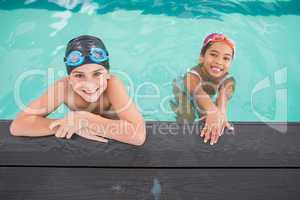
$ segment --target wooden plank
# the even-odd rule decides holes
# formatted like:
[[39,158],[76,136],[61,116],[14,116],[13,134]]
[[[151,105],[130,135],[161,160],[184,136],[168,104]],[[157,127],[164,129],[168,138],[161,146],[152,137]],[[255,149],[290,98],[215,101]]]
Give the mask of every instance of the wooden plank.
[[300,198],[300,169],[127,169],[79,168],[75,168],[19,167],[0,167],[0,199],[11,200],[23,199],[24,200],[53,200],[57,199],[72,200],[82,199],[86,200],[103,199],[120,199],[124,200],[129,199],[149,199],[153,200],[168,199],[176,200],[183,199],[187,199],[198,200],[203,199],[207,200],[214,199],[246,199],[265,200],[269,199],[276,200],[288,199],[291,200]]
[[89,141],[79,137],[70,140],[60,139],[54,137],[32,138],[13,137],[9,133],[9,128],[10,121],[1,120],[0,125],[0,166],[84,166],[107,167],[111,166],[122,167],[275,167],[300,167],[300,123],[234,123],[235,129],[234,135],[230,135],[227,131],[218,144],[213,146],[203,143],[199,136],[200,124],[179,124],[172,122],[147,122],[147,141],[144,146],[138,147],[127,145],[112,141],[106,144]]

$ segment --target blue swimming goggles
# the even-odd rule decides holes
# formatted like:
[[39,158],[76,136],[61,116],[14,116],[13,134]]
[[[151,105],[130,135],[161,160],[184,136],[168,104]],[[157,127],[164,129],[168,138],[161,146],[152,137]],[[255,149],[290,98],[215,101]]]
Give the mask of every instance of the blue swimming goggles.
[[70,52],[66,58],[65,56],[65,64],[70,67],[76,67],[84,63],[84,61],[88,58],[91,63],[94,63],[99,64],[103,62],[108,60],[108,54],[103,49],[99,48],[91,48],[89,54],[85,56],[80,51],[76,50]]

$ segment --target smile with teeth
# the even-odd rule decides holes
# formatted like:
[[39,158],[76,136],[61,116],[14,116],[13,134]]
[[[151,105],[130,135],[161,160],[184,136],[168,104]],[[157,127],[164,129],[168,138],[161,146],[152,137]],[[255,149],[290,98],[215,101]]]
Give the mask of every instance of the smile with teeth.
[[96,93],[99,89],[98,87],[96,90],[92,91],[83,89],[82,91],[87,95],[92,95]]
[[215,72],[219,72],[223,71],[223,69],[219,67],[215,66],[211,66],[212,71]]

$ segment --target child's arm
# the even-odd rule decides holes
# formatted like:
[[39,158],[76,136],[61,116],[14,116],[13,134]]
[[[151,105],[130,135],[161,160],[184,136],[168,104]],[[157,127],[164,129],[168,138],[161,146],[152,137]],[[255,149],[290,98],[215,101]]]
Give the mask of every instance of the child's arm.
[[145,124],[144,120],[142,116],[133,102],[128,95],[123,83],[116,76],[111,76],[108,85],[107,92],[113,108],[117,113],[120,120],[114,120],[108,119],[92,113],[85,113],[89,123],[89,129],[93,130],[97,133],[96,135],[107,138],[116,140],[122,142],[135,145],[141,145],[145,142],[146,136]]
[[208,114],[217,110],[217,108],[213,101],[212,101],[210,97],[203,89],[201,83],[202,80],[199,79],[199,77],[193,74],[189,73],[187,73],[184,79],[184,83],[188,91],[191,95],[197,102],[197,103],[202,110]]
[[[227,116],[227,107],[228,103],[232,96],[234,92],[235,86],[235,82],[234,78],[230,78],[232,79],[227,80],[221,88],[219,92],[219,94],[216,101],[216,104],[220,111],[226,116]],[[227,121],[227,128],[230,128],[231,126],[231,130],[233,128]],[[227,117],[226,118],[227,120]]]
[[45,92],[42,96],[35,100],[31,102],[29,106],[27,106],[24,110],[20,112],[10,126],[10,131],[12,135],[17,136],[28,136],[35,137],[42,136],[53,135],[55,131],[49,129],[49,125],[56,119],[50,119],[46,118],[48,114],[55,110],[57,107],[63,103],[64,94],[62,93],[64,92],[63,88],[65,83],[64,79],[58,81]]
[[206,118],[205,123],[205,125],[201,132],[201,137],[204,137],[204,142],[206,143],[209,139],[211,145],[217,142],[218,138],[221,134],[223,130],[223,126],[222,122],[224,117],[217,107],[211,99],[209,95],[203,90],[201,81],[196,75],[188,73],[185,78],[185,84],[187,89],[196,101],[199,106],[204,112]]

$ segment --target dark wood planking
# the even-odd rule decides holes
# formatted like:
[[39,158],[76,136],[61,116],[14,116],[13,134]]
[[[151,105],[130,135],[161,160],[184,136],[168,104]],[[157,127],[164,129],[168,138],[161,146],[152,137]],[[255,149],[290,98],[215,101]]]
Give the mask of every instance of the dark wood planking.
[[[277,123],[235,123],[235,136],[225,135],[218,145],[212,147],[201,142],[198,135],[198,128],[189,133],[184,131],[192,127],[169,122],[148,122],[147,132],[148,136],[147,143],[141,147],[136,147],[115,142],[104,144],[88,141],[78,137],[71,140],[64,140],[53,137],[35,138],[21,138],[9,136],[8,127],[11,121],[0,121],[0,188],[0,199],[8,200],[14,199],[107,199],[217,199],[300,199],[300,169],[291,167],[299,167],[299,123],[288,123],[286,132],[277,131],[285,127],[285,124]],[[264,167],[276,167],[274,168],[250,168],[259,166]],[[41,167],[48,166],[69,166],[71,167]],[[204,167],[229,167],[227,168],[202,168]],[[16,167],[2,167],[16,164]],[[152,167],[172,167],[170,168],[150,168]],[[92,165],[98,168],[87,168]],[[28,165],[38,166],[40,167],[28,167]],[[183,168],[181,167],[197,167],[195,168]],[[276,168],[277,167],[288,167],[290,168]]]
[[200,125],[192,124],[187,125],[170,122],[147,122],[147,141],[144,146],[138,147],[127,145],[112,141],[106,144],[89,141],[79,137],[76,137],[70,140],[58,139],[52,136],[40,138],[32,138],[14,137],[9,134],[9,120],[1,120],[0,125],[0,166],[20,165],[35,166],[85,166],[108,167],[112,166],[123,167],[300,167],[300,123],[290,123],[286,124],[282,123],[234,123],[235,129],[235,135],[231,135],[225,134],[217,145],[212,146],[203,143],[199,136]]
[[86,200],[93,199],[120,199],[124,200],[129,199],[146,199],[157,200],[170,199],[174,200],[185,199],[203,199],[207,200],[214,199],[247,199],[264,200],[268,199],[272,200],[281,199],[298,200],[300,197],[300,169],[117,169],[89,168],[53,168],[41,167],[37,168],[33,167],[12,167],[8,168],[4,167],[0,167],[0,199],[11,200],[17,199],[40,200],[60,199],[69,200],[82,199]]

